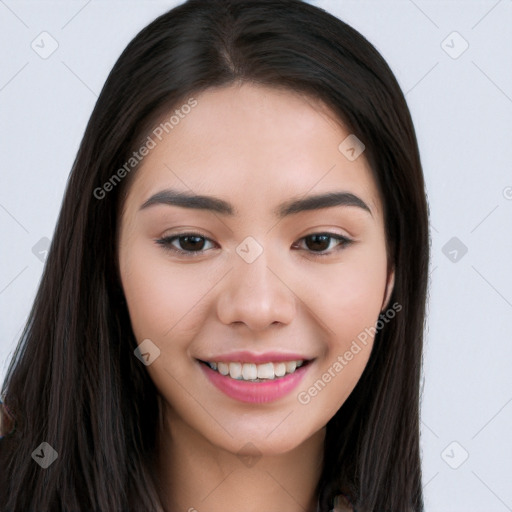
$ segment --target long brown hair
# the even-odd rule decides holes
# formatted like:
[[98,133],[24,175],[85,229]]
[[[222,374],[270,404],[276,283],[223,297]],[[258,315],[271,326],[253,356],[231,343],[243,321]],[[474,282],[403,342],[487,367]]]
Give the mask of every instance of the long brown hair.
[[[354,391],[327,425],[324,464],[318,488],[319,510],[327,512],[338,490],[350,494],[358,511],[423,511],[419,441],[419,399],[429,251],[428,212],[417,141],[407,104],[393,73],[377,50],[358,32],[325,11],[298,0],[191,0],[157,18],[130,42],[109,75],[89,121],[69,179],[63,203],[37,296],[2,387],[3,398],[16,423],[15,431],[0,440],[0,511],[157,511],[159,506],[152,470],[158,412],[157,391],[147,373],[133,353],[136,345],[119,280],[116,253],[119,208],[129,180],[123,180],[103,197],[97,193],[125,163],[159,116],[207,88],[245,81],[302,92],[323,101],[366,146],[365,152],[385,205],[385,226],[390,259],[396,270],[394,290],[389,302],[401,304],[402,310],[377,333],[370,359]],[[58,453],[57,459],[45,470],[33,461],[32,454],[45,441]]]

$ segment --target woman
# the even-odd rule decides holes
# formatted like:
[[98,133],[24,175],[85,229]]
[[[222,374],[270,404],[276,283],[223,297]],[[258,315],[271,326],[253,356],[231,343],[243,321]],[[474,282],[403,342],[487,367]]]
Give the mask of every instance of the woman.
[[190,0],[149,24],[126,48],[110,74],[92,114],[73,167],[38,295],[3,386],[3,437],[0,441],[0,510],[256,511],[423,511],[419,446],[419,387],[429,252],[427,201],[415,133],[403,94],[385,60],[359,33],[325,11],[297,0]]

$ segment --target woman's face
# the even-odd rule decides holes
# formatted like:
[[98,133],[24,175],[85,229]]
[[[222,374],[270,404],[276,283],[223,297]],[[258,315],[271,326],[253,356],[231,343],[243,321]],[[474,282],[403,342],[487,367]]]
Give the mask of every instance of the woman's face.
[[291,92],[248,84],[208,90],[195,97],[195,107],[180,109],[179,121],[150,133],[153,142],[130,186],[122,215],[119,242],[120,273],[135,336],[145,356],[146,368],[159,391],[172,427],[234,453],[253,444],[261,454],[281,454],[298,446],[324,427],[353,390],[367,363],[373,343],[373,328],[392,288],[392,274],[388,277],[382,202],[364,155],[351,139],[340,145],[349,135],[320,103]]

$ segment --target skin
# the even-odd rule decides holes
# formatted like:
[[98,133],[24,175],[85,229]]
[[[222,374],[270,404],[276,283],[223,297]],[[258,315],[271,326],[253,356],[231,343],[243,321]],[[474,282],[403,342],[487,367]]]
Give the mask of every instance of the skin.
[[[160,355],[146,368],[160,393],[161,419],[158,435],[157,476],[165,510],[209,512],[315,511],[315,491],[321,468],[325,425],[349,396],[367,364],[373,342],[372,337],[329,383],[306,404],[298,402],[297,393],[308,390],[349,348],[360,332],[376,323],[392,291],[394,272],[388,272],[382,202],[364,154],[351,162],[337,148],[349,133],[321,102],[292,92],[248,84],[206,90],[195,97],[199,104],[145,157],[128,190],[121,217],[119,248],[120,274],[137,343],[149,338],[160,350]],[[302,354],[314,360],[298,388],[274,403],[250,404],[236,401],[215,388],[205,376],[197,359],[212,360],[212,356],[236,350],[248,350],[257,354],[269,351]],[[218,197],[233,204],[237,214],[232,217],[208,211],[160,204],[140,208],[154,193],[168,188]],[[277,220],[273,210],[284,201],[334,191],[352,192],[364,201],[372,212],[353,206],[338,206],[302,212]],[[154,241],[163,237],[192,231],[207,239],[197,246],[203,253],[194,257],[180,256]],[[235,250],[250,235],[264,248],[262,254],[249,265]],[[348,237],[354,242],[341,248],[337,239],[328,239],[320,249],[303,237],[327,231]],[[172,246],[184,250],[191,248],[183,240],[175,239]]]

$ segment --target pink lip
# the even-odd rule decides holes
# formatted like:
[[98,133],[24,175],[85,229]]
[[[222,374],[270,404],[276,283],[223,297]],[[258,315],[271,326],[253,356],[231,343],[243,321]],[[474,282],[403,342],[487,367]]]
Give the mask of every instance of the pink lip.
[[[239,401],[249,403],[265,403],[274,401],[290,393],[300,382],[311,365],[302,366],[292,373],[280,378],[263,382],[252,382],[232,379],[230,376],[224,376],[218,372],[213,370],[206,364],[198,362],[211,383],[228,396]],[[236,362],[236,359],[231,359],[232,353],[227,361]],[[242,360],[248,362],[247,358]],[[269,361],[269,358],[262,361]],[[297,360],[293,358],[289,360]]]
[[246,351],[236,351],[211,357],[207,359],[202,359],[203,361],[220,362],[230,362],[253,363],[282,362],[312,359],[298,354],[291,354],[275,352],[268,352],[260,354],[256,354]]

